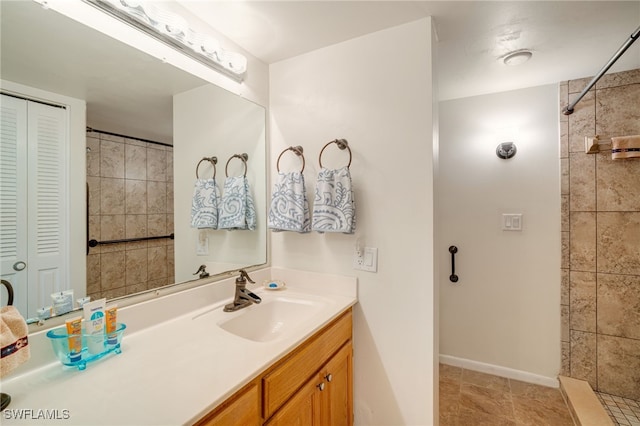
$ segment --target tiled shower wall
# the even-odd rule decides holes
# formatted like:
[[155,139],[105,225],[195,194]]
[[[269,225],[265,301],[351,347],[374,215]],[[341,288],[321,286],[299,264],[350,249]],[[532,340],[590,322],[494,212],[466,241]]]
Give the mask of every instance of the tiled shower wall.
[[[92,131],[87,133],[87,181],[89,188],[89,238],[101,241],[170,235],[173,231],[173,148],[137,140]],[[174,282],[174,240],[166,239],[102,245],[90,249],[87,259],[87,294],[94,300],[101,297],[114,298],[158,287]]]
[[[573,114],[568,116],[560,115],[560,137],[562,213],[562,374],[588,381],[595,390],[640,401],[640,159],[612,160],[610,150],[596,154],[585,154],[583,137],[598,135],[609,137],[640,134],[640,69],[604,76],[577,105]],[[562,108],[575,98],[591,79],[587,78],[560,83],[560,103]]]

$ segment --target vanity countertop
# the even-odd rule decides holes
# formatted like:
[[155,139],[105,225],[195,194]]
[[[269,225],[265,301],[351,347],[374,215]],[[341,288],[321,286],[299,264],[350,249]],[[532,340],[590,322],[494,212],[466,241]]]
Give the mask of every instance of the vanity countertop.
[[[2,391],[12,396],[12,402],[2,414],[1,424],[52,424],[167,425],[190,424],[198,420],[288,352],[356,303],[356,279],[290,270],[272,269],[271,276],[287,281],[287,288],[275,291],[255,289],[265,304],[271,297],[317,298],[323,301],[323,309],[296,325],[295,330],[270,341],[258,342],[241,338],[222,329],[216,324],[239,313],[223,313],[220,308],[231,299],[220,300],[157,324],[125,333],[122,343],[122,353],[88,364],[85,371],[63,366],[55,359],[41,367],[2,381]],[[137,318],[130,311],[127,316],[132,323]]]

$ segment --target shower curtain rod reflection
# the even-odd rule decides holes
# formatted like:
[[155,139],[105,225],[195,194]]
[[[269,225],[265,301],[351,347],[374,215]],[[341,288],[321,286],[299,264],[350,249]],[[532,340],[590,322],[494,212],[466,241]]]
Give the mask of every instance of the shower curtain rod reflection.
[[630,36],[612,57],[602,68],[598,73],[571,104],[566,107],[562,111],[564,115],[571,115],[574,111],[574,109],[577,104],[596,83],[608,70],[618,59],[640,36],[640,25]]
[[173,145],[171,144],[151,140],[132,136],[112,132],[101,130],[95,129],[88,126],[86,128],[86,132],[93,132],[100,133],[113,136],[121,137],[125,138],[153,144],[169,147],[173,147]]

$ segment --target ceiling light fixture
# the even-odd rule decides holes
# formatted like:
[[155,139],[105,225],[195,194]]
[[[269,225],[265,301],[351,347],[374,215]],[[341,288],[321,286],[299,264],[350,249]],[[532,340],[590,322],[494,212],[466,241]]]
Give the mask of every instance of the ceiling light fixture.
[[204,34],[198,33],[191,29],[186,19],[178,14],[164,9],[155,2],[136,0],[84,0],[85,2],[134,27],[190,57],[229,77],[238,82],[242,81],[247,68],[247,58],[241,54],[224,50],[214,38]]
[[522,64],[528,61],[532,56],[532,51],[525,49],[522,49],[514,51],[508,53],[501,58],[504,64],[510,66],[514,66]]

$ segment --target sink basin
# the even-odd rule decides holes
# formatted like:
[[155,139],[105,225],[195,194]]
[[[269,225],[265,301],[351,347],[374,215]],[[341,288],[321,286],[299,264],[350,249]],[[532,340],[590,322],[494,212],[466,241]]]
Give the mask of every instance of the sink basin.
[[240,337],[257,342],[267,342],[284,335],[289,331],[293,330],[308,319],[312,317],[322,310],[326,303],[320,300],[308,300],[278,296],[274,298],[269,298],[258,305],[252,305],[233,314],[232,318],[224,320],[218,323],[219,327],[228,332]]

